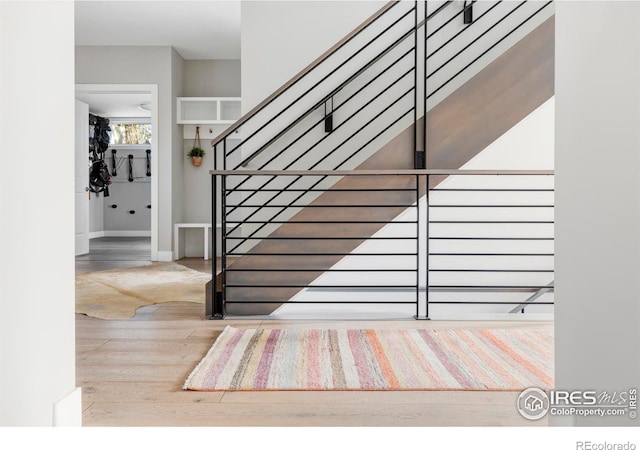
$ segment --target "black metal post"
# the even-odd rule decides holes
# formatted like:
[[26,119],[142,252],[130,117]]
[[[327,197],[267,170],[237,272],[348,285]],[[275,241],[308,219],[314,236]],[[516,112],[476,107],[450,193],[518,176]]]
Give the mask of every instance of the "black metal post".
[[[221,178],[221,250],[221,282],[220,303],[223,319],[226,314],[226,288],[227,283],[226,279],[227,257],[227,250],[226,246],[227,238],[227,230],[226,221],[227,217],[226,208],[226,186],[227,176],[223,175]],[[223,145],[226,149],[226,139]]]
[[429,313],[429,290],[430,286],[429,275],[430,270],[429,265],[430,256],[429,243],[429,227],[430,223],[429,218],[429,189],[430,175],[426,174],[425,177],[425,194],[426,200],[424,229],[425,249],[424,262],[425,260],[425,312],[424,316],[416,315],[415,319],[420,320],[430,320]]
[[414,63],[413,67],[414,75],[414,96],[413,119],[414,128],[413,133],[414,164],[414,168],[417,169],[424,168],[424,156],[423,152],[419,151],[417,143],[418,123],[417,109],[418,99],[418,23],[418,4],[417,0],[414,3]]
[[424,69],[423,76],[423,132],[422,136],[423,140],[423,151],[424,163],[422,168],[427,169],[427,98],[427,54],[428,56],[427,47],[428,38],[427,4],[426,0],[424,3],[424,38],[423,71]]
[[416,204],[416,313],[415,317],[418,318],[419,316],[420,287],[420,209],[419,205],[420,199],[420,175],[416,175],[415,178],[416,188],[415,192]]
[[[212,254],[212,273],[211,292],[207,294],[207,298],[212,304],[207,306],[207,310],[211,312],[211,319],[215,319],[219,320],[224,318],[224,311],[218,289],[217,272],[218,274],[217,247],[217,225],[217,190],[217,175],[211,175],[212,185],[212,227],[213,231],[212,236]],[[214,158],[216,156],[214,150]]]

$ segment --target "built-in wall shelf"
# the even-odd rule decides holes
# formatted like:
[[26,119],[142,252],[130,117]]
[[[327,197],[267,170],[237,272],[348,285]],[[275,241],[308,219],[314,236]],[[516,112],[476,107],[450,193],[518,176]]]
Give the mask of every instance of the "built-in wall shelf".
[[241,114],[241,98],[237,97],[177,97],[177,123],[185,125],[230,125],[240,118]]

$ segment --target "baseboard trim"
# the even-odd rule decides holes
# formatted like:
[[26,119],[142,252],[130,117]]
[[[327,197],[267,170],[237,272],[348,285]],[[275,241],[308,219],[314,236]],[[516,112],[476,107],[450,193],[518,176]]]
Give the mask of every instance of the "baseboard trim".
[[82,427],[82,401],[81,388],[77,386],[75,389],[53,404],[53,427]]
[[113,231],[98,231],[89,233],[89,239],[92,239],[106,237],[151,237],[151,231],[145,230],[115,230]]
[[157,257],[157,261],[166,262],[172,261],[174,260],[172,251],[158,251]]
[[120,230],[116,231],[104,231],[104,237],[151,237],[151,231],[147,230]]

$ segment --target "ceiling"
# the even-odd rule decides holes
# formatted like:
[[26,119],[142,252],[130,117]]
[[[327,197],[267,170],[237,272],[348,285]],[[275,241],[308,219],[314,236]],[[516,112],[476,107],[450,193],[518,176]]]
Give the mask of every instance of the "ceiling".
[[[100,46],[104,45],[121,46],[173,46],[185,60],[208,59],[240,59],[240,1],[209,0],[205,1],[170,1],[156,0],[134,1],[112,0],[75,0],[75,37],[76,45]],[[104,117],[124,117],[129,118],[150,117],[150,113],[138,107],[151,102],[150,94],[134,93],[100,93],[76,92],[76,98],[90,105],[90,113]]]
[[76,0],[75,5],[75,27],[76,45],[157,46],[172,46],[186,60],[203,59],[240,59],[241,5],[240,0],[230,1],[215,0],[203,1],[133,1],[111,0],[96,1],[88,0]]
[[76,99],[88,104],[90,112],[95,115],[108,118],[139,118],[143,117],[147,118],[151,116],[149,111],[142,110],[140,106],[148,108],[151,102],[151,94],[147,93],[117,93],[95,92],[77,91],[75,97]]

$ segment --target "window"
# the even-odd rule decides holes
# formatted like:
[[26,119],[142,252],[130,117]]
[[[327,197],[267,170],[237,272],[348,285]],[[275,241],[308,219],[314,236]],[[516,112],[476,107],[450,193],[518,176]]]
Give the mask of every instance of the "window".
[[110,123],[111,133],[110,145],[151,145],[152,134],[151,125],[152,124],[139,121],[116,121],[112,120]]

